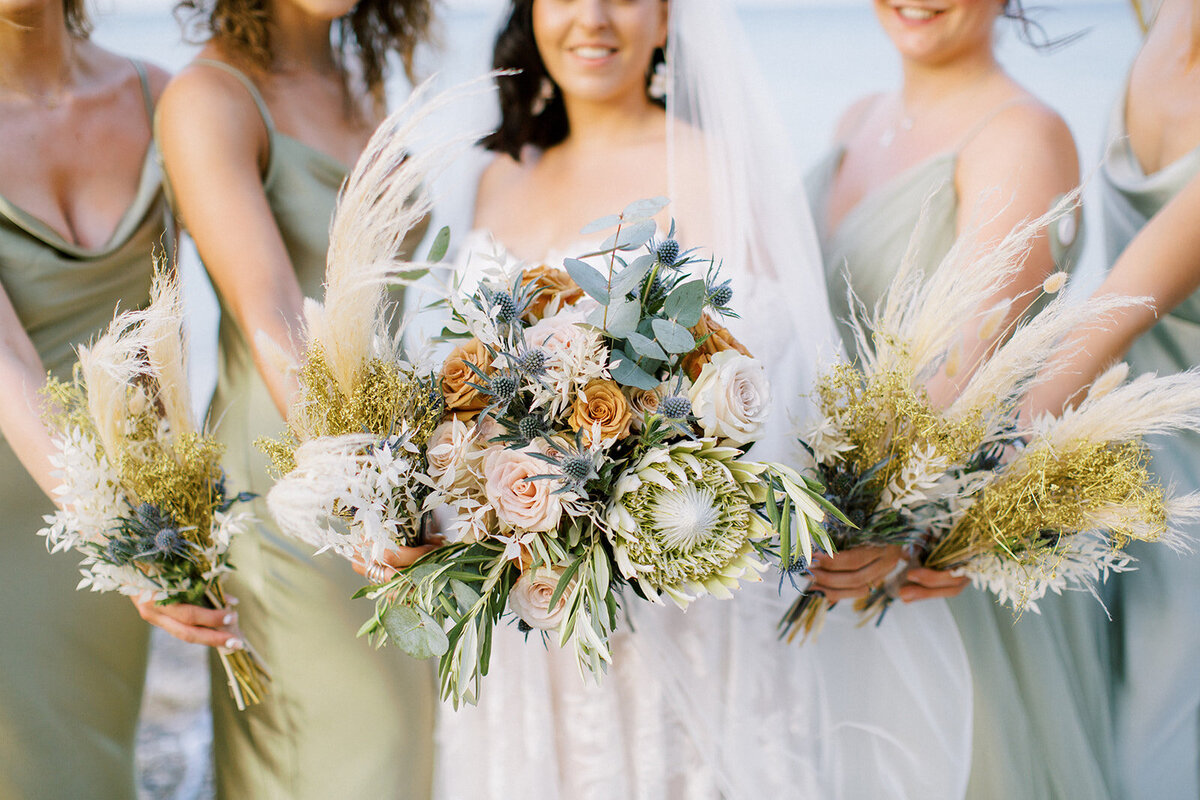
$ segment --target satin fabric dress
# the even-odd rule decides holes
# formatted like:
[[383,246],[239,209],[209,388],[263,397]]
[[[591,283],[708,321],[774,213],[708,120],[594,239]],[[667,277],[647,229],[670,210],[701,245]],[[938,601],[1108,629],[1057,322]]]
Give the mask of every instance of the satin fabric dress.
[[[1111,740],[1106,670],[1103,666],[1103,610],[1086,592],[1049,597],[1039,602],[1042,614],[1027,613],[1015,621],[1010,609],[997,605],[992,596],[970,586],[963,594],[948,601],[966,649],[974,685],[974,716],[971,771],[966,797],[981,800],[1016,797],[1025,800],[1116,797],[1112,789]],[[817,163],[807,176],[806,187],[822,242],[831,307],[840,321],[848,317],[847,282],[869,309],[886,290],[905,253],[924,207],[927,217],[918,255],[927,270],[935,269],[955,241],[959,200],[955,186],[957,155],[971,134],[953,150],[932,157],[895,176],[849,211],[835,230],[830,230],[826,218],[832,184],[845,150],[839,145]],[[1081,241],[1076,217],[1065,217],[1051,228],[1051,246],[1059,266],[1068,269]],[[843,341],[853,355],[854,345],[849,326],[844,326]],[[899,622],[888,618],[883,627]]]
[[[0,436],[0,512],[4,520],[0,542],[0,752],[0,797],[10,800],[41,798],[135,798],[134,743],[148,651],[149,628],[126,596],[78,591],[78,560],[71,553],[50,555],[38,531],[54,507]],[[107,242],[96,249],[72,244],[40,220],[0,196],[0,280],[45,367],[58,378],[69,379],[76,360],[75,348],[92,341],[111,321],[117,308],[128,310],[148,304],[154,251],[164,248],[167,216],[158,164],[149,152],[142,167],[137,193]],[[143,66],[137,63],[149,126],[154,106]]]
[[[1200,612],[1200,554],[1178,554],[1158,544],[1134,544],[1129,551],[1138,559],[1137,570],[1113,580],[1109,596],[1114,620],[1113,641],[1114,702],[1118,766],[1124,798],[1200,798]],[[1124,101],[1114,108],[1104,163],[1100,172],[1107,262],[1112,265],[1141,228],[1200,172],[1200,146],[1151,175],[1144,174],[1125,133]],[[1200,290],[1160,317],[1158,323],[1134,343],[1125,357],[1133,373],[1169,374],[1200,366]],[[1200,491],[1200,436],[1187,433],[1151,439],[1154,450],[1152,468],[1159,479],[1182,493]],[[1186,533],[1200,538],[1200,527],[1194,526]]]
[[[266,702],[240,713],[231,699],[215,653],[211,664],[217,796],[231,800],[322,800],[333,797],[418,799],[429,795],[432,765],[432,730],[435,693],[431,663],[413,661],[397,648],[375,650],[355,633],[374,610],[370,600],[350,600],[364,582],[345,561],[328,553],[314,558],[309,547],[280,533],[270,520],[264,497],[272,485],[266,456],[253,444],[257,438],[279,436],[286,428],[254,364],[247,338],[221,297],[218,381],[209,416],[226,448],[225,464],[231,488],[257,493],[252,510],[259,521],[250,533],[235,540],[229,554],[236,571],[227,579],[228,593],[238,598],[240,629],[273,674]],[[277,131],[259,91],[246,75],[220,62],[201,60],[205,65],[231,73],[241,81],[254,100],[268,129],[270,153],[262,184],[302,290],[307,297],[322,298],[330,222],[347,168],[331,157]],[[411,231],[403,249],[410,251],[421,238],[426,226]]]

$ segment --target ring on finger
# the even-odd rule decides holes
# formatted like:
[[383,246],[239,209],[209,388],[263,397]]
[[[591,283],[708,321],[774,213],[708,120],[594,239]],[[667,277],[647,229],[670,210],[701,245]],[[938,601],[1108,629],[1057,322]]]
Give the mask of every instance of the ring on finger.
[[385,582],[387,578],[387,573],[385,567],[381,562],[373,561],[368,564],[366,571],[366,576],[373,584],[380,584]]

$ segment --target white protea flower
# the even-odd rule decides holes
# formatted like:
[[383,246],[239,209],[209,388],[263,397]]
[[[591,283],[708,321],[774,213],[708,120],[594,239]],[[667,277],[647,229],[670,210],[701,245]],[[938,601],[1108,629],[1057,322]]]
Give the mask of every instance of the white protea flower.
[[742,579],[757,580],[765,565],[756,557],[751,539],[771,534],[769,526],[751,509],[764,490],[757,480],[759,465],[736,461],[741,454],[736,448],[718,446],[713,439],[680,442],[646,453],[633,468],[619,479],[606,517],[618,567],[627,579],[637,582],[648,598],[657,601],[663,593],[684,609],[696,596],[708,594],[727,599]]

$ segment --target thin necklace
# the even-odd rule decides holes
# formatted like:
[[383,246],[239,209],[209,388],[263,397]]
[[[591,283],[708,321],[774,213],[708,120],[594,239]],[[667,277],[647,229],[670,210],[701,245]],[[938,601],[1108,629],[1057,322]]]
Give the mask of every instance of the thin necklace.
[[994,71],[988,71],[969,83],[925,109],[922,115],[915,115],[908,112],[904,107],[902,98],[899,102],[901,114],[892,120],[880,135],[878,141],[879,146],[884,149],[890,148],[899,133],[912,131],[915,126],[919,116],[927,117],[962,96],[968,94],[992,75]]

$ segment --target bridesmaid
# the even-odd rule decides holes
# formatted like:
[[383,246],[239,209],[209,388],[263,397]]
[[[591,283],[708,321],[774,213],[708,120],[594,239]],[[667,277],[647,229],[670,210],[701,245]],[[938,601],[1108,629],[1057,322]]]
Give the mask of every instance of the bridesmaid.
[[[1114,108],[1109,130],[1109,145],[1100,174],[1108,260],[1114,264],[1098,292],[1150,298],[1152,304],[1115,315],[1111,325],[1092,327],[1080,343],[1085,345],[1057,379],[1038,388],[1029,399],[1033,410],[1058,412],[1107,365],[1124,356],[1134,374],[1150,372],[1162,375],[1200,367],[1200,232],[1195,223],[1200,217],[1200,7],[1189,0],[1164,0],[1130,73],[1127,91]],[[1130,549],[1138,559],[1137,570],[1110,582],[1109,604],[1113,619],[1114,720],[1120,796],[1126,798],[1194,798],[1200,796],[1200,642],[1196,614],[1200,604],[1200,556],[1181,556],[1157,545]],[[1155,441],[1154,472],[1181,492],[1200,490],[1200,435],[1184,434]],[[1192,537],[1200,536],[1200,528],[1192,526]]]
[[[0,387],[0,507],[5,529],[0,541],[0,709],[0,798],[134,798],[135,792],[133,748],[147,654],[148,630],[126,598],[75,591],[79,575],[70,556],[50,556],[37,532],[53,506],[48,496],[56,484],[49,460],[55,450],[39,416],[39,391],[48,373],[69,378],[77,346],[86,343],[112,319],[114,307],[131,308],[148,302],[153,250],[164,246],[165,212],[157,166],[149,156],[152,108],[168,77],[162,71],[103,50],[89,41],[90,23],[79,0],[0,1]],[[104,141],[104,158],[79,143]]]
[[[870,96],[855,103],[840,120],[835,148],[810,173],[808,187],[826,262],[831,304],[838,317],[848,316],[847,280],[869,308],[885,291],[923,214],[927,215],[918,257],[933,270],[960,235],[970,235],[984,248],[1023,221],[1040,215],[1079,181],[1074,141],[1062,120],[1006,74],[994,56],[993,31],[999,15],[1023,19],[1019,5],[998,0],[952,0],[934,5],[914,0],[874,0],[876,14],[901,58],[904,82],[898,91]],[[899,594],[905,600],[948,596],[966,648],[975,685],[972,770],[968,798],[1111,797],[1111,748],[1104,673],[1100,667],[1099,611],[1090,597],[1048,598],[1041,615],[1027,614],[1017,622],[983,592],[965,589],[965,581],[932,570],[914,569]],[[888,574],[899,556],[895,548],[861,548],[818,561],[812,574],[830,599],[855,597]],[[1068,268],[1078,244],[1076,217],[1066,216],[1036,241],[1020,275],[995,301],[1035,289],[1053,269]],[[989,346],[973,326],[963,331],[967,364],[978,362]],[[958,390],[955,382],[939,374],[927,387],[935,403],[947,403]]]
[[[209,36],[199,55],[165,90],[157,119],[157,136],[179,216],[195,241],[221,302],[219,379],[211,411],[227,449],[226,466],[235,486],[257,492],[258,529],[234,544],[231,589],[240,598],[240,625],[274,674],[270,699],[260,706],[238,713],[221,685],[220,669],[213,669],[214,744],[218,796],[230,798],[419,798],[430,794],[434,689],[430,665],[411,660],[396,648],[377,652],[355,634],[372,607],[349,598],[363,584],[339,558],[319,557],[274,529],[262,498],[271,485],[266,458],[253,444],[258,437],[279,435],[284,429],[280,413],[295,390],[294,378],[260,348],[260,333],[296,352],[303,297],[321,297],[330,220],[338,190],[383,113],[386,61],[394,53],[410,68],[413,48],[428,31],[432,9],[429,0],[336,0],[327,4],[296,0],[184,0],[179,9]],[[423,225],[404,245],[410,252],[424,232]]]

